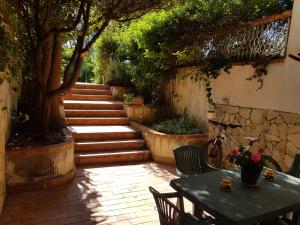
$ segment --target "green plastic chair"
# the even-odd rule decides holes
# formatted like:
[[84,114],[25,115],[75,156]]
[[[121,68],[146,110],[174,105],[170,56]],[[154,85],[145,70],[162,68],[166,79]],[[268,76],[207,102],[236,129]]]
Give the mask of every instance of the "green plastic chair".
[[[204,217],[198,218],[197,218],[188,213],[185,213],[184,210],[183,198],[180,194],[176,192],[172,193],[160,193],[153,188],[154,187],[149,187],[149,189],[153,196],[155,201],[159,217],[160,223],[162,225],[211,225],[216,224],[216,220],[210,217],[202,218]],[[179,208],[169,200],[171,198],[176,198],[179,200],[180,204],[179,203]]]
[[205,158],[205,150],[204,146],[198,145],[184,145],[186,146],[181,146],[172,151],[174,152],[173,153],[175,158],[177,175],[180,177],[184,177],[196,175],[217,170],[217,169],[209,165],[208,164]]
[[[300,225],[300,211],[294,211],[292,215],[292,219],[290,219],[287,217],[282,218],[277,220],[266,223],[266,225]],[[299,178],[300,174],[300,154],[296,154],[292,165],[290,169],[290,170],[287,171],[286,174]]]
[[300,154],[296,154],[293,162],[292,166],[289,171],[286,172],[286,174],[299,178],[300,174]]

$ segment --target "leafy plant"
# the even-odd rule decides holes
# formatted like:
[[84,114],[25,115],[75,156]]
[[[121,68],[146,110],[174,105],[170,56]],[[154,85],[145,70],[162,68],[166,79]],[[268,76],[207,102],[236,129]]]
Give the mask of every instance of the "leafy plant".
[[131,87],[133,86],[131,79],[131,74],[132,76],[133,70],[132,65],[131,65],[128,63],[123,62],[117,59],[116,60],[112,60],[109,66],[108,73],[108,79],[106,83],[110,85],[116,86],[120,86]]
[[181,118],[176,118],[163,121],[152,125],[152,128],[157,131],[169,134],[181,135],[190,134],[196,134],[201,133],[201,130],[195,121],[192,120],[187,118],[188,117],[179,117]]
[[128,93],[123,95],[124,102],[126,102],[128,104],[132,103],[134,96],[134,94]]

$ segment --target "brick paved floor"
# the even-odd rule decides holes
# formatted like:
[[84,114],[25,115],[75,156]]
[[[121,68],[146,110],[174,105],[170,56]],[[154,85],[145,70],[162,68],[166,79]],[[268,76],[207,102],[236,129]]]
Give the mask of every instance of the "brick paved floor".
[[166,192],[173,191],[168,182],[175,177],[174,168],[167,166],[154,163],[146,163],[142,164],[104,167],[82,168],[78,168],[76,177],[73,182],[67,185],[50,190],[17,194],[7,196],[5,207],[3,213],[0,217],[0,225],[95,225],[93,224],[134,225],[159,224],[154,202],[153,198],[148,189],[149,184],[162,192]]

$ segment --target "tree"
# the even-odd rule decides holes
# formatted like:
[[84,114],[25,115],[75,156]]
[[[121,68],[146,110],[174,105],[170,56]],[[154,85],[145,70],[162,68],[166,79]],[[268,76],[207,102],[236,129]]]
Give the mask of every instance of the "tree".
[[300,62],[300,53],[298,53],[297,56],[292,54],[289,54],[289,57],[297,61],[298,62]]
[[[7,5],[12,7],[12,10],[17,14],[19,21],[23,26],[26,33],[26,38],[29,42],[24,42],[29,53],[27,62],[31,70],[33,77],[31,82],[34,86],[34,93],[30,93],[31,106],[30,117],[35,127],[38,127],[45,131],[49,128],[58,130],[64,125],[59,110],[60,95],[64,95],[76,82],[79,76],[84,57],[87,53],[93,44],[100,36],[111,20],[123,22],[138,18],[148,12],[149,10],[161,6],[160,0],[5,0]],[[73,46],[73,52],[63,71],[61,70],[62,52],[63,42]]]

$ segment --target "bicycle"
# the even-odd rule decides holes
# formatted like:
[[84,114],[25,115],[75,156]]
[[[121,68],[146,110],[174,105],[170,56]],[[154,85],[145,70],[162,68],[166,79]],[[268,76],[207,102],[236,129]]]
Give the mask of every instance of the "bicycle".
[[[227,124],[217,121],[213,120],[209,120],[209,124],[210,123],[214,124],[217,128],[217,132],[214,138],[209,140],[206,145],[206,158],[208,162],[212,165],[217,168],[220,168],[222,163],[223,153],[222,144],[226,146],[227,149],[237,148],[238,147],[242,145],[242,144],[226,131],[228,127],[233,129],[237,128],[241,128],[242,126],[238,124]],[[280,166],[276,160],[275,160],[270,156],[265,156],[266,160],[266,166],[281,172],[282,170],[281,166]],[[259,141],[259,137],[245,137],[245,139],[249,142],[249,146],[243,146],[248,149],[252,147],[255,142]]]

